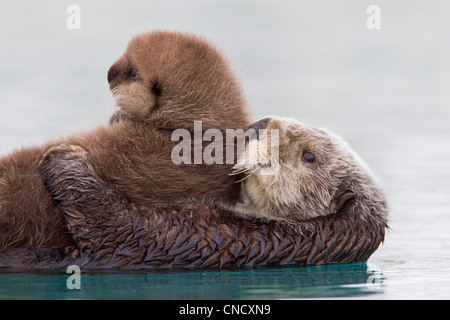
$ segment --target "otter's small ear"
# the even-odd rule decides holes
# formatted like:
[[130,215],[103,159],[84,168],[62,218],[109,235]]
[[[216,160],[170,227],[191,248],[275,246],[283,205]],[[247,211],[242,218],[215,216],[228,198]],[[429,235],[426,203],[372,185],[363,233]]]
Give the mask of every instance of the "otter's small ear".
[[335,213],[339,212],[342,207],[351,199],[357,195],[350,189],[345,189],[342,191],[338,192],[336,196],[332,201],[330,207],[330,213]]

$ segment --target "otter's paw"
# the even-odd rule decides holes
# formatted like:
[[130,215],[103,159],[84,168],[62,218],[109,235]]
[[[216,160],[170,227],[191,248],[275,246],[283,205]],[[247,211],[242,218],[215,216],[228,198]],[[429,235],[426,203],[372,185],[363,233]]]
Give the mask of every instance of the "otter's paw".
[[88,155],[87,151],[83,147],[78,146],[65,143],[58,146],[53,147],[46,151],[43,156],[39,164],[39,167],[45,166],[45,164],[54,160],[68,160],[83,159],[87,159]]
[[82,147],[65,143],[51,148],[45,152],[38,166],[41,176],[45,182],[49,177],[60,174],[69,164],[82,163],[86,165],[89,163],[88,158],[88,152]]
[[86,150],[81,147],[67,144],[63,144],[58,146],[50,148],[43,156],[43,157],[39,164],[38,169],[43,183],[54,199],[64,198],[66,196],[60,193],[68,189],[67,187],[76,183],[80,178],[95,175],[89,160],[90,156]]

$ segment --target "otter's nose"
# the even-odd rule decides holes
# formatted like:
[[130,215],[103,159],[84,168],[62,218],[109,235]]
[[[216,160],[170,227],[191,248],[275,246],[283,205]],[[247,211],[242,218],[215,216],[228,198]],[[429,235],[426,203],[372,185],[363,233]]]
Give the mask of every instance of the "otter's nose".
[[107,75],[107,79],[109,84],[120,74],[120,70],[118,66],[115,64],[113,64],[110,68]]
[[249,134],[248,136],[249,140],[251,140],[255,138],[258,139],[259,137],[259,130],[268,128],[267,127],[269,122],[270,122],[270,118],[264,118],[250,125],[248,129]]

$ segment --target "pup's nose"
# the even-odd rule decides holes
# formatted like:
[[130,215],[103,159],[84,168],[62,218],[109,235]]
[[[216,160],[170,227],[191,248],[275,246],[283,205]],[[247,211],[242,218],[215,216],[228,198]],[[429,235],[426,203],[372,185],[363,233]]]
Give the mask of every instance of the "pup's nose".
[[268,128],[267,127],[269,122],[270,122],[270,118],[264,118],[254,123],[249,126],[248,131],[249,135],[247,136],[249,140],[251,140],[255,138],[259,139],[259,130]]
[[110,83],[119,75],[120,71],[119,67],[115,64],[113,64],[110,68],[108,72],[107,78],[108,82],[108,83],[112,84]]

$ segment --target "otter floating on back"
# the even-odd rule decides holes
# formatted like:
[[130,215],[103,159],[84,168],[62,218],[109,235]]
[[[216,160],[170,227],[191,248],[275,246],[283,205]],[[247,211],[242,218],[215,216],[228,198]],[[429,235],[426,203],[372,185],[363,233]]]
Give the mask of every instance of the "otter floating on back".
[[[252,173],[243,183],[242,200],[235,211],[200,203],[186,203],[155,208],[139,207],[129,202],[98,177],[90,164],[87,152],[76,146],[65,145],[51,149],[46,155],[40,167],[45,184],[64,215],[69,231],[78,246],[67,254],[46,249],[30,251],[10,251],[9,266],[13,266],[18,257],[27,258],[19,263],[20,267],[62,268],[74,263],[85,269],[131,269],[197,267],[203,268],[269,265],[311,265],[365,262],[384,240],[388,210],[383,192],[366,166],[342,140],[324,130],[304,125],[289,119],[270,117],[256,123],[252,127],[280,130],[279,160],[267,154],[257,158],[251,154],[241,154],[235,170]],[[274,161],[278,162],[275,176],[261,175],[260,171]],[[268,139],[268,135],[259,135],[258,140]],[[244,161],[244,157],[256,159],[258,161]],[[250,139],[249,144],[257,142]]]

